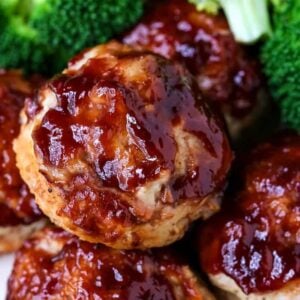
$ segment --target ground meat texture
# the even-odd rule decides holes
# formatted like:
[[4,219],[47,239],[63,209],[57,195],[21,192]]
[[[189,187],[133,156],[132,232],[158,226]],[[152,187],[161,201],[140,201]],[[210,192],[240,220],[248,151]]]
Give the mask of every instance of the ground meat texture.
[[[218,204],[232,159],[232,154],[222,123],[202,97],[193,77],[185,68],[158,55],[145,51],[140,51],[114,42],[87,50],[72,59],[67,70],[47,83],[40,91],[36,103],[40,108],[31,112],[31,120],[24,128],[16,148],[24,177],[34,192],[41,209],[58,225],[91,242],[101,242],[117,248],[141,248],[166,245],[182,236],[190,222],[197,218],[210,215],[218,209]],[[32,138],[33,148],[28,142],[25,136]],[[38,184],[32,178],[32,171],[36,176]],[[30,166],[31,174],[25,170]]]

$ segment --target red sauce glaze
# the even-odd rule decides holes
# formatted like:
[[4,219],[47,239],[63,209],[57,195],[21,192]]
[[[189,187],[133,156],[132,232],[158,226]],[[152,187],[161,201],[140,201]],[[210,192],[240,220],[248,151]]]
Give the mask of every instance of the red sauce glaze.
[[[65,206],[57,214],[61,216],[68,215],[75,225],[79,226],[89,233],[96,235],[101,235],[103,239],[109,242],[116,241],[120,236],[120,232],[116,224],[122,225],[123,229],[139,221],[134,212],[134,208],[124,200],[123,200],[121,195],[109,189],[103,189],[90,179],[88,174],[74,175],[68,182],[69,191],[64,190],[63,185],[57,185],[64,191],[64,195],[67,200]],[[106,223],[106,230],[102,230],[99,226],[100,221],[102,223]],[[135,243],[138,244],[140,240],[136,240]]]
[[14,226],[22,224],[24,224],[24,219],[20,218],[16,215],[15,211],[10,208],[5,204],[4,203],[0,203],[0,226],[4,226],[2,227],[9,226]]
[[[23,80],[20,74],[16,72],[7,72],[2,70],[0,73],[0,179],[0,202],[3,202],[3,205],[8,207],[4,210],[11,210],[8,215],[12,217],[12,211],[17,215],[10,222],[7,218],[7,225],[15,224],[17,219],[22,220],[22,222],[29,223],[35,220],[41,216],[39,209],[35,203],[33,195],[30,193],[28,188],[21,178],[19,171],[16,166],[15,154],[12,145],[13,140],[18,136],[20,129],[19,114],[24,104],[26,97],[32,96],[32,88],[27,82]],[[3,210],[0,214],[7,214]],[[3,227],[5,225],[2,221]]]
[[239,190],[232,200],[228,200],[221,211],[200,228],[199,235],[200,242],[199,247],[201,265],[206,272],[214,274],[222,272],[233,278],[245,293],[272,291],[281,288],[287,283],[300,278],[300,241],[299,236],[300,220],[300,136],[289,134],[278,138],[271,142],[260,145],[240,162],[242,166],[239,171],[241,185]]
[[[86,208],[72,200],[79,197],[90,199],[88,211],[97,211],[102,206],[102,215],[114,214],[115,218],[130,220],[134,219],[133,209],[122,203],[117,204],[126,212],[118,216],[102,199],[108,198],[107,203],[120,200],[120,196],[106,190],[112,188],[126,197],[133,198],[137,189],[149,181],[158,178],[161,172],[167,170],[174,174],[177,149],[173,128],[182,124],[183,130],[191,134],[202,143],[203,147],[185,174],[177,177],[169,184],[174,200],[203,197],[222,186],[231,161],[231,153],[228,142],[219,122],[199,95],[199,91],[192,78],[181,66],[172,63],[159,56],[142,52],[119,52],[113,57],[91,58],[88,63],[77,72],[59,76],[49,82],[49,87],[58,99],[58,105],[47,112],[33,134],[36,152],[48,169],[55,168],[67,176],[61,187],[65,189],[66,201],[73,201],[64,212],[76,209],[74,205]],[[136,63],[144,70],[133,79],[129,78],[126,70]],[[83,171],[67,171],[79,161],[86,165]],[[57,185],[61,184],[50,176],[49,172],[44,172],[47,179]],[[74,213],[82,219],[83,211]],[[94,227],[87,224],[86,229]],[[80,184],[73,183],[80,180]]]
[[165,1],[155,1],[153,6],[146,14],[139,24],[122,38],[124,43],[135,46],[140,46],[171,59],[179,61],[185,65],[196,78],[201,90],[207,99],[215,103],[217,107],[221,107],[235,117],[243,117],[252,111],[256,103],[258,93],[262,86],[262,77],[258,63],[248,55],[243,47],[236,43],[230,31],[225,17],[220,14],[215,16],[197,12],[194,5],[190,4],[185,0],[167,0]]
[[[43,299],[50,297],[57,297],[75,299],[113,299],[144,300],[153,299],[158,300],[162,299],[171,300],[175,299],[173,283],[175,278],[176,285],[181,289],[185,300],[199,291],[193,290],[192,282],[184,273],[182,268],[186,266],[185,261],[181,259],[170,249],[162,249],[142,251],[132,251],[114,250],[101,245],[86,243],[60,229],[51,229],[47,228],[40,238],[32,238],[28,240],[17,254],[14,269],[8,283],[8,300],[17,299],[32,299],[32,297],[39,297]],[[49,240],[49,253],[45,247],[40,248],[39,244],[45,236]],[[50,248],[50,244],[59,245],[57,251]]]

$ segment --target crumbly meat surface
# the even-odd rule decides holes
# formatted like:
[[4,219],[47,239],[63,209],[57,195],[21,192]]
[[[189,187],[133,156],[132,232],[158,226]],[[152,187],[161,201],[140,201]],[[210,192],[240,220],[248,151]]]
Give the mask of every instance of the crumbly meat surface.
[[192,76],[182,66],[157,55],[112,42],[86,51],[71,60],[68,69],[45,85],[23,115],[24,125],[21,134],[15,143],[18,165],[24,178],[35,195],[42,210],[56,224],[90,242],[100,242],[115,248],[146,248],[169,244],[182,237],[188,226],[195,219],[209,216],[218,210],[220,198],[231,163],[232,153],[221,123],[201,96]]

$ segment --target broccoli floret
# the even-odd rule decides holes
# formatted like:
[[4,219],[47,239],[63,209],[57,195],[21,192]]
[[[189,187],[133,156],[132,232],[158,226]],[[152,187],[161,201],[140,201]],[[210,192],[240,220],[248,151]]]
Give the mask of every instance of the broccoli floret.
[[188,0],[192,3],[196,5],[197,9],[212,13],[217,13],[218,9],[222,8],[227,18],[231,30],[236,40],[240,42],[249,44],[255,42],[263,36],[269,35],[271,31],[268,10],[268,0]]
[[273,34],[262,47],[262,60],[270,88],[273,97],[278,103],[281,110],[282,120],[290,127],[300,130],[300,44],[300,1],[285,0],[274,9],[273,18]]
[[65,55],[69,57],[86,47],[92,46],[96,44],[106,42],[115,35],[120,33],[125,29],[133,25],[142,14],[143,10],[143,1],[139,0],[97,0],[41,0],[35,7],[30,21],[32,26],[37,29],[44,43],[53,45],[55,47],[59,47],[65,50]]
[[47,48],[38,41],[35,31],[24,23],[21,18],[16,17],[14,18],[10,18],[8,22],[5,23],[0,34],[0,66],[3,68],[24,68],[26,72],[31,72],[52,73],[53,65],[49,66],[45,63],[50,59],[51,55]]
[[0,5],[0,68],[21,68],[28,73],[35,73],[52,74],[63,67],[60,59],[56,59],[56,54],[59,50],[42,43],[39,32],[34,28],[28,22],[34,2],[29,0],[25,1],[17,0],[1,0]]
[[49,74],[56,72],[62,69],[73,55],[85,48],[108,41],[109,39],[125,30],[136,22],[142,14],[143,8],[144,0],[35,0],[1,0],[0,5],[0,67],[23,67],[26,71],[45,72]]

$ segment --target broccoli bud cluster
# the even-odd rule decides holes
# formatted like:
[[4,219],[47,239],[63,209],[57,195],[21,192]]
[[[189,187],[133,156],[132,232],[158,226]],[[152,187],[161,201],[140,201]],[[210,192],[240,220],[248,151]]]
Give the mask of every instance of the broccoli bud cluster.
[[106,41],[130,27],[140,18],[143,12],[143,0],[64,0],[1,0],[0,5],[0,68],[22,68],[28,72],[37,72],[51,75],[65,67],[68,60],[75,54],[83,49]]

